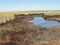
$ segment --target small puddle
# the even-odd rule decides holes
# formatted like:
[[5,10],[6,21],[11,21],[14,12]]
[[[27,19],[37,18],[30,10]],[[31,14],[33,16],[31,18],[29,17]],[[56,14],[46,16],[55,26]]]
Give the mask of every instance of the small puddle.
[[55,21],[47,20],[42,17],[34,17],[33,19],[28,21],[29,22],[31,22],[36,25],[40,26],[44,28],[49,28],[57,26],[60,26],[60,22]]

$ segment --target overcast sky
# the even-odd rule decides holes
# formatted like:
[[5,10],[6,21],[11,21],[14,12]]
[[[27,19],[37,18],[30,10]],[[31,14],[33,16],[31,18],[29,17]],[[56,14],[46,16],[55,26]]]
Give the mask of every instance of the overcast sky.
[[60,10],[60,0],[0,0],[0,11],[22,11],[25,10],[23,11],[28,10]]

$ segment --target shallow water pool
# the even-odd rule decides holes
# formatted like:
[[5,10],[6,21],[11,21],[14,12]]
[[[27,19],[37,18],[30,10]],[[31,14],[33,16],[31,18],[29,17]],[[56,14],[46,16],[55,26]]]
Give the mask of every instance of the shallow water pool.
[[42,17],[34,17],[33,19],[28,21],[28,22],[32,22],[33,24],[38,25],[42,27],[49,28],[57,26],[60,26],[60,22],[55,21],[47,20]]

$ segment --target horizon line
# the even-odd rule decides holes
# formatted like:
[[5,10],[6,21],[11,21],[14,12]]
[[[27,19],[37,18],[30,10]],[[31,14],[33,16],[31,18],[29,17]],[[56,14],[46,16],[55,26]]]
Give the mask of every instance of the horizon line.
[[60,11],[60,10],[12,10],[10,11],[0,11],[1,12],[13,12],[24,11]]

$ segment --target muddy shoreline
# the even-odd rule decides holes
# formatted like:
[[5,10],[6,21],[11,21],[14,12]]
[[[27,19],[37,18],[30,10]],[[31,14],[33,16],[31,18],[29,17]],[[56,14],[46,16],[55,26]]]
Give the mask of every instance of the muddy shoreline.
[[53,16],[44,16],[44,18],[48,20],[52,20],[60,22],[60,15],[55,15]]
[[[20,16],[20,17],[25,17],[25,18],[43,17],[44,19],[47,19],[47,20],[54,20],[54,21],[57,21],[60,22],[60,15],[47,16],[47,15],[45,15],[44,13],[41,13],[41,14],[29,14],[29,15],[24,15],[24,14],[20,15],[19,14],[15,16],[18,17]],[[18,15],[19,15],[19,16]]]

